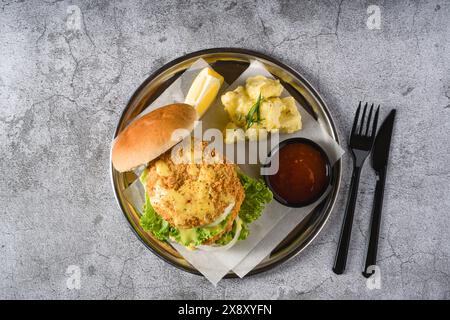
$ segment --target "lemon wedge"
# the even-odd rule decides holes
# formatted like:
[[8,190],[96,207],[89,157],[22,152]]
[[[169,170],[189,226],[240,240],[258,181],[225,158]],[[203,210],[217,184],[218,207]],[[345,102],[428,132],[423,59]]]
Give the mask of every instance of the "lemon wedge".
[[197,111],[199,118],[204,114],[216,97],[223,82],[224,78],[219,74],[212,69],[207,67],[200,72],[194,80],[191,86],[185,99],[185,103],[192,105]]

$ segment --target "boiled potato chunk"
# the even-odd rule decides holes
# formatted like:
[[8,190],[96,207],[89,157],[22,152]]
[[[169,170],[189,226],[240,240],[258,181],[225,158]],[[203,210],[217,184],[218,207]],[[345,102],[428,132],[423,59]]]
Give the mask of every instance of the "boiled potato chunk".
[[282,132],[288,133],[292,133],[301,129],[302,127],[301,118],[300,114],[296,105],[295,99],[292,97],[288,97],[280,99],[285,107],[279,119],[280,123],[280,128]]
[[270,79],[260,75],[251,77],[246,80],[246,84],[245,88],[250,98],[256,101],[260,93],[264,98],[279,97],[283,90],[283,86],[281,85],[279,80]]
[[231,120],[236,124],[240,126],[245,126],[245,117],[248,113],[254,102],[250,99],[245,90],[243,86],[238,86],[234,91],[230,91],[221,96],[221,100]]

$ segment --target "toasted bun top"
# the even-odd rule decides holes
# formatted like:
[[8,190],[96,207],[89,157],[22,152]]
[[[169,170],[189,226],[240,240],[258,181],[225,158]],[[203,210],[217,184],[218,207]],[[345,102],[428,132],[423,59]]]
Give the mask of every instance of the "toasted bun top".
[[191,105],[179,103],[180,104],[171,104],[157,109],[145,115],[131,123],[127,128],[120,133],[116,139],[112,149],[112,160],[114,168],[120,172],[129,171],[139,166],[147,163],[161,155],[188,135],[179,136],[173,139],[172,134],[176,129],[184,129],[190,133],[193,129],[197,114],[195,109]]

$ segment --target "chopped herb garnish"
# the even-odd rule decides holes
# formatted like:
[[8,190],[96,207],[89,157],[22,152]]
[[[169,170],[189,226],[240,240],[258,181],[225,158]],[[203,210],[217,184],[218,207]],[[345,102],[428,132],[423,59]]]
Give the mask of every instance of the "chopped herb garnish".
[[255,123],[260,123],[261,120],[260,115],[260,106],[263,99],[263,98],[260,93],[255,103],[250,109],[246,117],[246,129],[249,129]]

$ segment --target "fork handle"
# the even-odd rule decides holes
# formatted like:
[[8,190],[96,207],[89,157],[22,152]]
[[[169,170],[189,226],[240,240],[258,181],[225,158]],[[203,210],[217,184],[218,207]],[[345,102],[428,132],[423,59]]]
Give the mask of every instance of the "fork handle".
[[373,274],[368,272],[368,266],[376,265],[379,234],[381,222],[382,208],[386,176],[386,168],[383,169],[378,172],[378,179],[376,184],[373,207],[371,220],[370,235],[368,249],[366,258],[365,267],[363,273],[364,277],[369,277]]
[[347,203],[342,227],[336,255],[333,270],[337,274],[342,274],[345,270],[349,246],[351,235],[353,220],[357,197],[357,193],[359,185],[359,181],[361,172],[361,166],[355,166],[353,170],[350,187],[349,196]]

